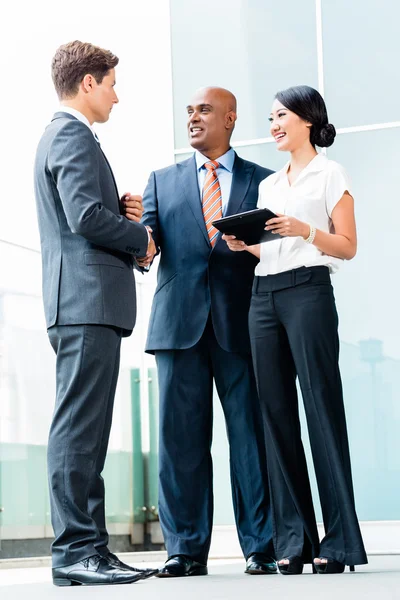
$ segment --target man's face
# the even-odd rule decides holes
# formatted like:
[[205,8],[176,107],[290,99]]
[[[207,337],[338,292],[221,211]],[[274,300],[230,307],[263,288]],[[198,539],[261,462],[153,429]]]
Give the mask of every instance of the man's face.
[[119,101],[114,88],[116,82],[115,79],[115,69],[111,69],[103,79],[99,85],[92,77],[92,86],[89,101],[91,111],[93,115],[93,121],[99,123],[104,123],[109,119],[110,113],[114,105],[119,102]]
[[187,107],[188,120],[187,125],[189,141],[192,147],[204,153],[229,142],[230,136],[236,115],[230,110],[225,98],[221,97],[217,90],[200,90],[194,97],[191,102]]

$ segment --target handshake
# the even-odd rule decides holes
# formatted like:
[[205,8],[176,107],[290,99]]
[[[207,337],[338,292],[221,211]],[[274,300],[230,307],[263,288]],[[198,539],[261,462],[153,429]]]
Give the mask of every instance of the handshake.
[[[125,193],[121,198],[121,202],[123,210],[123,213],[127,219],[139,223],[143,215],[143,208],[142,197],[138,195],[133,195],[129,193]],[[146,225],[146,228],[149,234],[149,241],[147,251],[144,257],[136,259],[139,266],[142,267],[148,267],[152,262],[157,251],[152,235],[152,229]]]

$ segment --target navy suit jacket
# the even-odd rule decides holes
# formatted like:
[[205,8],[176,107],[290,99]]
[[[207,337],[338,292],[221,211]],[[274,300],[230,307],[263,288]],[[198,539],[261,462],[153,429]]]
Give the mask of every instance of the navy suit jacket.
[[[229,352],[250,352],[248,328],[248,316],[254,272],[258,259],[246,251],[232,253],[220,234],[213,249],[210,244],[204,221],[198,184],[195,156],[187,160],[152,173],[143,196],[144,212],[143,223],[153,228],[153,237],[161,252],[158,274],[158,281],[151,312],[146,351],[153,352],[158,350],[190,348],[198,342],[204,331],[210,312],[216,338],[221,347]],[[254,209],[257,204],[259,183],[273,172],[235,155],[232,184],[226,216]]]
[[40,232],[42,260],[43,297],[47,327],[55,325],[94,324],[115,326],[123,329],[127,335],[133,330],[136,317],[135,282],[133,272],[134,258],[145,255],[148,244],[148,234],[143,225],[129,221],[121,215],[117,187],[109,164],[89,128],[69,113],[58,112],[46,129],[39,143],[36,155],[34,178],[38,220]]

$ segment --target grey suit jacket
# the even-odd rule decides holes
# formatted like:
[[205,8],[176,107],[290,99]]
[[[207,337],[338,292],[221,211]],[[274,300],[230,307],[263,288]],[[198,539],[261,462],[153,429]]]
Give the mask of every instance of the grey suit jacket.
[[89,128],[83,123],[68,113],[58,112],[44,132],[37,149],[34,171],[34,182],[42,255],[43,298],[47,325],[97,324],[121,327],[128,334],[132,331],[136,318],[135,282],[133,272],[134,256],[145,256],[148,244],[148,235],[144,226],[127,220],[121,213],[117,188],[110,166]]

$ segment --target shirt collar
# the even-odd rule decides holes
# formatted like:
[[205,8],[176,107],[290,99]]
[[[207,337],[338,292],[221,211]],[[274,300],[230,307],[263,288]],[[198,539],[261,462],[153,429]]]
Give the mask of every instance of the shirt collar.
[[[221,167],[225,168],[227,171],[232,172],[235,158],[235,153],[232,147],[225,154],[215,160],[219,163]],[[195,155],[197,169],[198,171],[203,168],[205,163],[211,160],[196,150]]]
[[[303,177],[313,172],[318,172],[324,170],[328,162],[328,158],[323,153],[318,153],[308,164],[301,172],[298,178]],[[280,181],[287,176],[288,169],[290,164],[289,160],[282,169],[278,172],[275,184]]]
[[93,134],[95,138],[97,138],[96,134],[89,121],[85,115],[84,115],[79,111],[71,107],[70,107],[62,105],[60,107],[60,111],[63,112],[70,114],[83,123],[90,129]]

